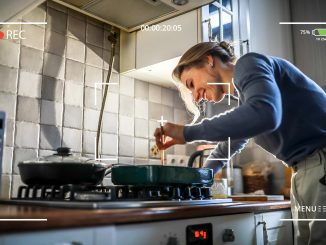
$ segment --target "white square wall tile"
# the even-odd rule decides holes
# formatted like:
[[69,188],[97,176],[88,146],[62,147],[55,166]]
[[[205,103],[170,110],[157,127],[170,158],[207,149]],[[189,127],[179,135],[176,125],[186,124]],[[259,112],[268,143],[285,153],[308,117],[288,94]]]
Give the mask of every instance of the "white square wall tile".
[[86,30],[86,24],[85,20],[82,20],[73,16],[69,14],[68,17],[68,22],[67,35],[76,39],[83,41],[85,40]]
[[108,92],[107,99],[105,107],[105,111],[108,112],[115,113],[119,113],[119,94],[115,93]]
[[118,114],[112,113],[110,113],[104,112],[103,117],[102,131],[105,133],[109,133],[118,134]]
[[67,38],[67,46],[66,57],[70,59],[84,63],[85,61],[85,44],[82,42],[78,40],[76,40],[72,38]]
[[134,97],[134,78],[129,77],[122,75],[120,75],[120,94],[123,94],[129,96]]
[[40,127],[39,124],[30,123],[28,122],[16,122],[16,135],[15,146],[18,147],[34,148],[38,148],[39,136]]
[[93,25],[89,23],[87,23],[86,30],[86,42],[94,45],[99,47],[103,47],[103,41],[104,29],[97,26]]
[[32,160],[36,158],[37,156],[37,149],[16,148],[15,148],[14,151],[13,168],[13,174],[19,174],[18,163],[23,161]]
[[148,134],[150,139],[155,139],[154,134],[155,130],[160,127],[159,122],[152,120],[151,120],[147,123],[149,123],[149,130]]
[[138,137],[148,138],[148,120],[144,119],[139,119],[135,118],[135,136]]
[[125,116],[119,116],[119,134],[123,135],[134,136],[134,118]]
[[80,129],[82,128],[83,111],[81,107],[72,106],[68,105],[64,105],[64,118],[63,125],[64,127],[68,127]]
[[[85,96],[84,105],[86,108],[90,108],[100,110],[102,101],[102,91],[99,89],[92,88],[90,87],[85,87]],[[100,86],[98,86],[98,88],[102,87]]]
[[0,107],[2,111],[5,111],[7,115],[6,115],[8,119],[13,119],[15,116],[16,100],[16,96],[13,94],[6,93],[0,92]]
[[11,180],[12,176],[10,175],[2,175],[1,178],[0,189],[1,187],[1,198],[5,199],[9,199],[11,194]]
[[134,117],[134,98],[129,96],[124,95],[120,95],[120,101],[119,114],[122,115],[132,117]]
[[1,40],[0,45],[0,51],[1,49],[0,56],[0,64],[5,66],[17,68],[19,67],[19,55],[20,45],[16,43],[11,42],[7,40]]
[[86,50],[86,64],[90,65],[100,68],[104,67],[103,66],[103,58],[102,60],[103,55],[103,51],[102,49],[92,45],[87,45]]
[[104,154],[115,156],[119,155],[118,154],[118,135],[114,134],[110,134],[102,133],[102,149],[101,153]]
[[56,32],[53,32],[49,30],[47,30],[45,34],[45,51],[51,53],[55,54],[59,56],[64,57],[65,56],[66,46],[66,37],[63,35]]
[[148,158],[149,154],[149,143],[148,139],[136,138],[135,139],[135,157],[144,158]]
[[83,153],[89,153],[94,154],[95,152],[95,148],[96,132],[87,131],[83,131]]
[[65,77],[66,81],[71,81],[76,83],[80,85],[83,85],[84,83],[84,76],[85,64],[73,60],[67,59],[66,60],[66,72]]
[[61,146],[62,134],[62,129],[59,127],[48,125],[41,125],[40,136],[40,149],[54,150]]
[[174,98],[174,91],[170,89],[164,88],[162,88],[162,96],[161,94],[162,104],[165,105],[173,107],[171,106],[173,106]]
[[78,84],[68,82],[68,83],[65,84],[65,88],[64,99],[65,104],[77,106],[83,106],[83,86]]
[[17,86],[18,70],[15,68],[10,68],[5,66],[1,66],[0,64],[1,83],[0,84],[0,91],[14,93],[16,93],[17,89]]
[[[22,17],[23,20],[27,22],[44,22],[46,19],[46,15],[45,6],[46,5],[42,4],[32,10]],[[40,27],[44,28],[44,25],[40,25]]]
[[63,80],[64,79],[65,63],[65,59],[59,56],[52,54],[48,53],[44,53],[44,58],[43,73],[44,75],[56,78]]
[[35,98],[39,98],[41,97],[42,79],[42,75],[32,73],[24,71],[20,71],[19,85],[18,90],[18,94],[24,96],[32,97]]
[[2,174],[11,174],[12,172],[13,154],[13,147],[4,147],[3,151],[2,168]]
[[12,179],[11,192],[11,196],[13,197],[17,197],[18,191],[19,186],[24,185],[24,184],[21,179],[20,175],[12,175]]
[[22,46],[21,48],[20,61],[20,67],[21,69],[26,71],[35,73],[40,74],[42,73],[43,63],[43,51],[32,48]]
[[87,65],[86,64],[85,81],[85,85],[91,87],[93,87],[100,86],[96,84],[98,83],[102,83],[102,69],[94,67]]
[[178,124],[186,124],[187,122],[187,112],[183,110],[178,109],[174,109],[174,122]]
[[24,31],[24,38],[26,38],[22,40],[22,45],[30,47],[41,50],[44,50],[44,45],[45,29],[41,27],[33,25],[22,25],[22,31]]
[[134,155],[134,137],[128,136],[124,136],[120,135],[119,138],[119,156],[124,156],[133,157]]
[[14,131],[15,131],[14,129],[15,125],[14,127],[15,121],[12,119],[7,119],[6,122],[5,130],[6,132],[5,131],[6,137],[5,142],[5,146],[13,146],[14,144]]
[[148,119],[148,101],[139,99],[135,99],[135,117],[138,118]]
[[67,128],[63,128],[63,140],[62,145],[65,147],[69,147],[74,152],[81,152],[82,148],[82,130]]
[[87,107],[84,111],[84,127],[86,130],[97,131],[98,121],[99,115],[99,111],[98,111],[91,109],[87,109]]
[[149,101],[152,102],[158,103],[162,103],[161,96],[161,87],[156,85],[150,84],[149,87]]
[[43,100],[41,102],[41,123],[44,124],[57,126],[61,126],[62,125],[63,107],[63,103],[59,103],[51,101]]

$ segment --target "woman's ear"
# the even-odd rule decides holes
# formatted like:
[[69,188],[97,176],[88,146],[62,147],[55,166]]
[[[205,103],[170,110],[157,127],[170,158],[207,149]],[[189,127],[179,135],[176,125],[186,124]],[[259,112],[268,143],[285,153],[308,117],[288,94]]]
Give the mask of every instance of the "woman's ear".
[[214,59],[212,55],[208,55],[207,58],[207,62],[210,68],[211,66],[211,68],[214,67]]

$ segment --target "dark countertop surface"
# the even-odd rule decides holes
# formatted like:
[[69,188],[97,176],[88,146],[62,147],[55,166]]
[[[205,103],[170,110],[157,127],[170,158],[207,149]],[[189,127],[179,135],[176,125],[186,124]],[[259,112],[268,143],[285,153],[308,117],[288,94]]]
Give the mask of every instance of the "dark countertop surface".
[[31,221],[1,221],[0,229],[0,233],[24,232],[29,231],[69,228],[102,226],[107,225],[133,223],[193,218],[244,213],[252,212],[255,213],[280,210],[283,209],[290,209],[290,201],[287,200],[283,201],[246,201],[223,204],[202,205],[192,206],[165,207],[161,208],[139,208],[117,209],[78,209],[56,208],[16,205],[0,204],[0,219],[48,219],[43,222]]

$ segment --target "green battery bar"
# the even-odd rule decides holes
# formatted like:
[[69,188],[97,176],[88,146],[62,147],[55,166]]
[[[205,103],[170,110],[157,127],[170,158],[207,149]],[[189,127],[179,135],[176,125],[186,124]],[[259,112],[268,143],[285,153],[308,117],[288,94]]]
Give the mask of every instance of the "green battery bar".
[[326,29],[318,28],[320,29],[316,29],[312,30],[312,35],[317,36],[326,36]]

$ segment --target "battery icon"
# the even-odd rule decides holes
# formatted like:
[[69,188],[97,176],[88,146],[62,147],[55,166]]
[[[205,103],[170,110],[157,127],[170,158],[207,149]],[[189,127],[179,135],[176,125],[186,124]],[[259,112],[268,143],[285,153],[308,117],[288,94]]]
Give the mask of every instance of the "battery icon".
[[316,29],[312,30],[312,35],[317,36],[326,36],[326,29],[318,28],[320,29]]

